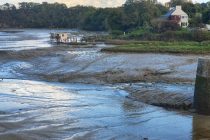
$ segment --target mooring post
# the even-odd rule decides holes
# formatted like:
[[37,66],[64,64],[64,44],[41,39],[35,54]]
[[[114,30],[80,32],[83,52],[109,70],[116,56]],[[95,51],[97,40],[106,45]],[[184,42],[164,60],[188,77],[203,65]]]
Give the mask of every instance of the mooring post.
[[197,112],[200,114],[210,115],[210,59],[203,58],[199,58],[198,60],[198,64],[196,78],[195,88],[194,97],[194,106]]

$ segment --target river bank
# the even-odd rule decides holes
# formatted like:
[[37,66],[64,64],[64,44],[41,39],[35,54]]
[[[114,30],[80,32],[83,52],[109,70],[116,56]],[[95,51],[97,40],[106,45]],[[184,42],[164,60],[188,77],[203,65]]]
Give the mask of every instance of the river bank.
[[163,53],[180,54],[184,55],[182,54],[210,54],[210,42],[208,41],[199,42],[181,41],[168,42],[166,41],[146,41],[118,40],[108,40],[106,41],[108,44],[112,43],[118,46],[102,49],[103,52],[113,52],[117,53],[121,52],[126,53]]

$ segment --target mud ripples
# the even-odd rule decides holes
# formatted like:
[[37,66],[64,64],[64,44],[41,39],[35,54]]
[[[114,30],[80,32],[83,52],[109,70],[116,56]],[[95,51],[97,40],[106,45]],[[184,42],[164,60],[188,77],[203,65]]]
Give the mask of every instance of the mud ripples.
[[[0,109],[4,111],[4,113],[0,113],[0,139],[68,139],[72,140],[81,139],[100,139],[104,140],[111,139],[141,139],[145,138],[158,139],[164,139],[175,136],[181,139],[191,139],[192,123],[192,116],[187,113],[177,113],[172,111],[170,112],[160,108],[147,105],[137,101],[127,98],[128,93],[113,86],[88,85],[84,84],[73,84],[51,83],[22,80],[5,80],[0,82],[1,94],[0,98],[1,102]],[[174,119],[175,117],[178,123],[174,124]],[[173,129],[173,132],[168,130]],[[183,131],[177,131],[181,129]]]

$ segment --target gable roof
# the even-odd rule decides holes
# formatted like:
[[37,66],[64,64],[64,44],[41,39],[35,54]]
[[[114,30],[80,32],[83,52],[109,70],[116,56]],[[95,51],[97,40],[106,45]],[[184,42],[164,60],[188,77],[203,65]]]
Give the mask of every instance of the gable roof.
[[174,6],[173,8],[169,8],[171,9],[164,15],[163,16],[163,17],[168,18],[169,18],[176,9]]
[[175,11],[170,15],[176,15],[189,16],[183,11],[181,6],[176,6]]
[[169,18],[169,17],[173,15],[177,15],[188,16],[181,8],[181,6],[178,6],[174,7],[170,8],[170,9],[166,14],[161,17],[167,19]]

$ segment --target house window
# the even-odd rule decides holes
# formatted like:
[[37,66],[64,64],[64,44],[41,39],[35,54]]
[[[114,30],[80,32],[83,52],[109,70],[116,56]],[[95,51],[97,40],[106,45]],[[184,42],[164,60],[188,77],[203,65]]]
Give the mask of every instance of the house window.
[[181,24],[182,28],[183,26],[187,26],[187,23],[186,22],[182,22]]

